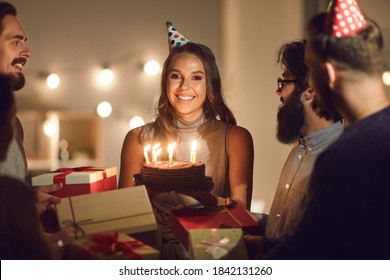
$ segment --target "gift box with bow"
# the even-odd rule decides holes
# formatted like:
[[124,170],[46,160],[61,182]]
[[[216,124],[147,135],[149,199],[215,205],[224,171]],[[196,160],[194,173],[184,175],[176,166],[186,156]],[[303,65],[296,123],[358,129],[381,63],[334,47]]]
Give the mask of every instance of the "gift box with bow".
[[101,167],[103,168],[87,166],[86,167],[66,168],[61,168],[55,171],[39,175],[32,178],[32,186],[50,185],[57,183],[63,183],[63,188],[52,194],[61,197],[67,197],[105,191],[117,189],[117,167]]
[[211,228],[213,229],[195,230],[189,230],[189,250],[191,259],[202,260],[225,259],[223,260],[232,259],[248,259],[246,248],[243,239],[243,231],[239,228],[223,229]]
[[240,228],[247,233],[257,235],[260,233],[260,226],[247,211],[238,203],[231,207],[217,207],[187,208],[175,210],[172,210],[170,214],[170,218],[172,230],[178,240],[188,249],[188,235],[190,230],[197,229],[226,228]]
[[156,221],[148,195],[145,186],[138,186],[136,187],[126,188],[110,191],[70,197],[62,199],[61,203],[56,205],[56,211],[60,229],[71,227],[76,228],[75,237],[90,234],[105,233],[113,231],[120,231],[129,234],[156,231],[157,227]]
[[155,249],[132,237],[120,232],[112,232],[105,234],[92,234],[70,242],[66,247],[64,255],[65,259],[124,259],[138,260],[140,259],[145,260],[154,260],[159,259],[160,253]]

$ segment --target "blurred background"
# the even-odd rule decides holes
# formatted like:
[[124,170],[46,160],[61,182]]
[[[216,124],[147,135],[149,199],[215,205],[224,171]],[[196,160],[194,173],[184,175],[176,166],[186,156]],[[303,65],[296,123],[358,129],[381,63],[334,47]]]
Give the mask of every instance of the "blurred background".
[[[328,0],[199,0],[195,1],[185,0],[87,0],[83,1],[73,0],[11,0],[18,10],[18,16],[24,27],[33,54],[24,69],[27,81],[26,86],[16,94],[20,119],[24,126],[29,169],[31,175],[62,167],[72,167],[85,165],[104,166],[120,166],[120,156],[123,139],[131,127],[153,120],[153,104],[160,87],[160,68],[168,54],[167,33],[165,23],[168,19],[187,39],[208,45],[215,54],[221,71],[226,99],[240,125],[248,129],[252,134],[255,146],[254,184],[252,212],[269,212],[281,168],[291,147],[278,143],[275,137],[277,109],[280,103],[276,93],[276,80],[282,71],[276,64],[276,52],[282,44],[304,37],[306,24],[312,15],[326,9]],[[389,0],[358,0],[361,10],[380,24],[385,38],[385,58],[386,70],[390,71],[390,37]],[[386,86],[386,91],[390,97],[390,87]]]

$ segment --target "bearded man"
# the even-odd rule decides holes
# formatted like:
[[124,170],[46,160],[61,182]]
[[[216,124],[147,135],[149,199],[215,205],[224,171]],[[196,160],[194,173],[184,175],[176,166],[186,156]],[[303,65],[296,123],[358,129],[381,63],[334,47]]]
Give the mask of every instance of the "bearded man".
[[[5,77],[12,91],[20,90],[25,84],[25,78],[23,74],[23,69],[27,61],[32,56],[31,51],[27,44],[27,37],[21,24],[17,17],[17,12],[15,7],[10,3],[2,1],[0,3],[0,74]],[[6,176],[18,179],[28,184],[27,164],[26,157],[23,145],[23,137],[24,139],[23,129],[19,119],[16,118],[15,129],[15,136],[10,143],[5,160],[0,163],[0,175]],[[54,184],[46,186],[40,186],[36,188],[36,205],[39,214],[45,212],[48,207],[60,202],[60,198],[49,194],[62,188],[62,184]]]
[[277,138],[281,143],[294,145],[282,169],[278,184],[269,215],[262,222],[265,227],[265,251],[294,232],[297,224],[304,209],[303,204],[311,173],[317,156],[340,136],[344,127],[339,114],[331,106],[319,116],[318,107],[314,98],[316,93],[311,86],[308,80],[308,70],[304,61],[305,40],[300,40],[283,45],[278,52],[278,61],[282,69],[282,77],[277,79],[278,87],[276,92],[282,102],[277,113]]

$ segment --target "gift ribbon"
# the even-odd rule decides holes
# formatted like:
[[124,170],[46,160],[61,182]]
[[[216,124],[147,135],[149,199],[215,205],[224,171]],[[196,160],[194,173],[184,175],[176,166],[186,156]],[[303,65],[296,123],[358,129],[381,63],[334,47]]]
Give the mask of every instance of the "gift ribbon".
[[78,233],[81,232],[82,236],[85,236],[86,234],[81,225],[86,224],[87,224],[93,220],[94,219],[86,219],[88,220],[84,220],[77,223],[71,220],[65,220],[61,223],[66,227],[73,227],[74,231],[75,230],[74,234],[76,240],[78,237]]
[[223,208],[224,208],[232,219],[241,227],[243,227],[243,225],[238,218],[237,218],[228,210],[230,209],[224,206]]
[[227,237],[220,239],[219,238],[217,229],[210,229],[211,235],[211,241],[206,240],[202,240],[200,244],[196,245],[197,248],[203,248],[206,253],[210,253],[212,255],[213,259],[219,259],[228,253],[232,246],[230,243],[231,240]]
[[141,255],[134,252],[133,249],[139,247],[146,245],[140,241],[135,239],[126,241],[119,241],[118,239],[119,235],[117,231],[112,233],[104,234],[97,234],[91,235],[91,241],[95,242],[98,245],[91,246],[84,249],[84,252],[88,253],[93,254],[100,252],[108,255],[113,254],[117,252],[123,252],[128,258],[133,260],[137,259],[141,259]]
[[207,215],[214,215],[223,213],[227,213],[239,226],[239,227],[243,227],[244,226],[240,220],[238,219],[240,218],[235,217],[234,213],[233,213],[229,210],[233,208],[232,207],[220,206],[216,207],[215,207],[207,209],[206,212]]
[[53,178],[53,182],[54,184],[61,183],[65,184],[65,177],[71,173],[75,172],[88,171],[102,171],[103,175],[103,179],[106,179],[107,177],[106,170],[104,169],[95,168],[91,166],[82,166],[84,167],[66,168],[60,168],[52,172],[61,172],[63,173],[54,176]]

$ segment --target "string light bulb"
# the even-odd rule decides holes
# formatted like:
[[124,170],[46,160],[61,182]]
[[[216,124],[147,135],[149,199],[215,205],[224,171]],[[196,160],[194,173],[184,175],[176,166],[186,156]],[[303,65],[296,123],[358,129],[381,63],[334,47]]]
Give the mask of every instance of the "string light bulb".
[[139,127],[145,124],[145,123],[142,117],[138,116],[136,116],[132,117],[129,121],[129,128],[131,129],[135,129],[133,128]]
[[390,86],[390,71],[386,71],[382,74],[382,78],[383,82],[386,86]]
[[157,61],[151,60],[147,62],[144,65],[143,69],[145,73],[149,76],[153,76],[157,75],[160,71],[161,68],[159,63]]
[[107,67],[103,67],[105,68],[100,72],[99,76],[99,80],[102,85],[108,85],[112,83],[114,76],[114,75],[111,69]]
[[58,74],[54,73],[53,73],[49,75],[48,75],[46,79],[46,83],[49,89],[55,89],[59,86],[60,82],[60,78]]
[[97,107],[97,113],[101,118],[105,118],[111,115],[112,111],[112,107],[110,103],[106,101],[104,101],[100,103],[99,104]]
[[46,120],[43,124],[43,128],[45,135],[49,137],[53,136],[56,132],[56,130],[55,126],[50,120]]

